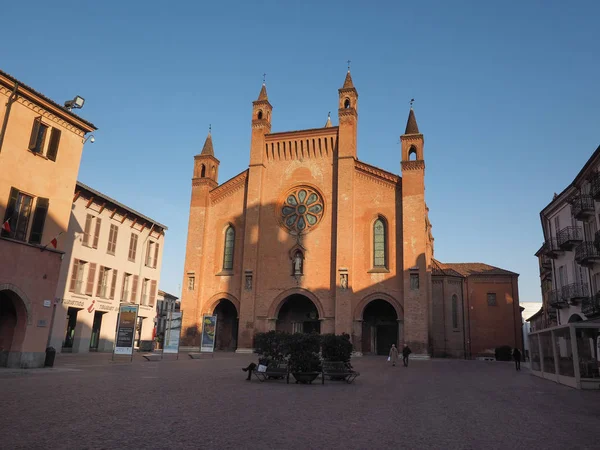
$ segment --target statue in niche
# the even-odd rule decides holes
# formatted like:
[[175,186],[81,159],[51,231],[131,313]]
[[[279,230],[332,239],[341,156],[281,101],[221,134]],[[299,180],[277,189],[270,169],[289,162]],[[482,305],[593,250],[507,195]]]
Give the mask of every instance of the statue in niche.
[[340,274],[340,284],[342,289],[347,289],[348,285],[348,274],[344,273]]
[[303,265],[302,256],[301,252],[296,252],[294,259],[294,275],[298,276],[303,274]]
[[252,290],[252,275],[250,274],[246,274],[245,281],[245,289],[248,290]]

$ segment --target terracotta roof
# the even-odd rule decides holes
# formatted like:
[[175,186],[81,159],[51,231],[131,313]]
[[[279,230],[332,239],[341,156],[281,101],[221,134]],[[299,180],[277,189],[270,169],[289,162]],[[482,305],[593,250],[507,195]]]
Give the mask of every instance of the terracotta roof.
[[350,71],[348,70],[342,89],[349,89],[354,88],[353,82],[351,76]]
[[214,158],[214,153],[212,140],[211,133],[209,132],[204,144],[203,148],[201,152],[201,156],[213,156]]
[[57,103],[43,94],[27,85],[4,71],[0,70],[0,75],[1,75],[9,79],[13,83],[18,83],[19,87],[25,89],[29,91],[33,94],[37,96],[51,104],[55,107],[59,109],[64,113],[82,122],[95,130],[97,130],[96,126],[90,122],[73,113],[63,106]]
[[514,276],[519,274],[483,263],[442,263],[434,259],[432,264],[434,275],[446,275],[467,277],[473,275],[507,275]]
[[268,101],[268,97],[265,84],[263,84],[257,100],[260,101]]
[[416,120],[413,108],[411,108],[409,114],[406,126],[405,133],[406,134],[420,134]]

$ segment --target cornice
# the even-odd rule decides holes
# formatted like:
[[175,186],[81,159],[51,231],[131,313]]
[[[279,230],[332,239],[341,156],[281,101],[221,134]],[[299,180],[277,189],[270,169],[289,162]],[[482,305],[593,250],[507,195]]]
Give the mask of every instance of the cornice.
[[[85,134],[83,130],[66,121],[60,117],[54,114],[30,100],[24,97],[20,93],[17,97],[16,102],[29,109],[39,115],[53,122],[57,123],[82,138]],[[0,85],[0,94],[4,94],[8,96],[12,95],[12,91]]]
[[419,140],[424,140],[424,138],[423,134],[419,133],[417,134],[404,134],[400,136],[400,139],[404,141],[404,140],[408,141]]
[[416,160],[414,161],[404,161],[401,163],[403,172],[406,170],[424,170],[425,168],[425,164],[423,160]]
[[217,182],[207,177],[201,178],[202,177],[192,178],[192,186],[195,187],[204,185],[208,185],[209,187],[213,187],[217,186]]
[[340,118],[351,116],[357,117],[357,112],[355,108],[353,107],[349,107],[351,108],[339,108],[338,111],[338,115]]
[[268,100],[255,100],[254,102],[253,100],[253,105],[257,106],[268,105],[272,110],[272,106]]
[[248,174],[248,169],[219,186],[215,188],[210,192],[210,196],[213,203],[216,203],[229,196],[241,188],[245,186]]
[[269,133],[271,129],[271,124],[265,119],[253,119],[252,122],[252,128],[267,128]]
[[218,164],[220,164],[220,162],[217,158],[212,155],[208,155],[196,154],[198,155],[194,155],[194,160],[201,160],[210,159],[214,161]]
[[355,161],[355,168],[358,174],[364,175],[368,178],[373,179],[386,185],[396,187],[400,185],[401,181],[401,177],[378,168],[361,162],[359,161]]
[[348,93],[352,92],[358,99],[358,93],[355,87],[350,87],[348,88],[339,88],[338,91],[341,94]]

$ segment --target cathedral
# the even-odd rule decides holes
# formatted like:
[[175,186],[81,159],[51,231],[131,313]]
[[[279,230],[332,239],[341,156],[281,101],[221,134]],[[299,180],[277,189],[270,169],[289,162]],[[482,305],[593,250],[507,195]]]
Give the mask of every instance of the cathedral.
[[411,106],[400,143],[399,161],[401,176],[357,159],[358,95],[349,70],[339,92],[338,126],[333,126],[330,117],[322,128],[277,132],[271,130],[273,111],[264,82],[257,99],[253,102],[249,166],[241,173],[219,185],[219,149],[214,149],[210,132],[200,154],[195,155],[182,295],[183,324],[182,346],[199,347],[203,315],[217,315],[215,350],[252,352],[254,334],[268,330],[349,334],[356,354],[387,354],[391,345],[409,345],[415,357],[437,356],[467,358],[483,355],[502,345],[522,347],[517,274],[481,263],[445,264],[434,259],[434,245],[425,197],[425,162],[424,139]]

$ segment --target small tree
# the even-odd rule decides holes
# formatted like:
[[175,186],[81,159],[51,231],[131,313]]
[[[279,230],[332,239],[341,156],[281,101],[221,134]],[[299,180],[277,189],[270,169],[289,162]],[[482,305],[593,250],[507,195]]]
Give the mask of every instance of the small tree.
[[264,332],[256,333],[254,347],[255,348],[254,352],[258,354],[261,358],[273,361],[281,361],[287,358],[288,354],[288,342],[291,335],[281,331],[270,331],[268,332]]
[[297,333],[290,336],[288,343],[289,359],[290,371],[293,373],[317,372],[321,370],[321,362],[318,354],[320,345],[319,335],[315,333],[307,334]]
[[328,334],[321,335],[321,349],[322,357],[325,361],[340,362],[348,363],[350,361],[353,349],[353,345],[350,341],[350,336],[345,333],[341,335]]

